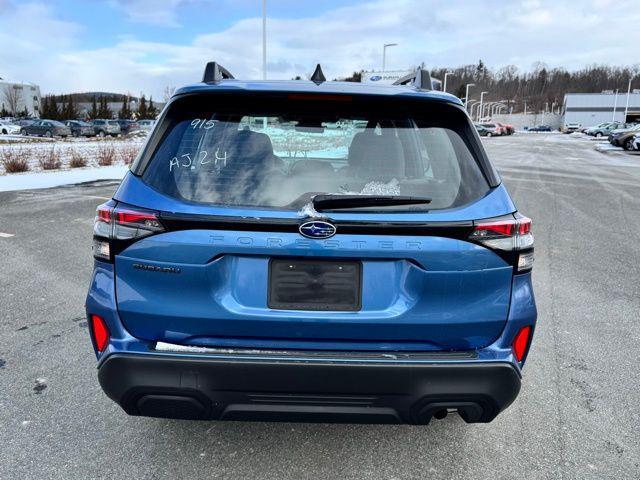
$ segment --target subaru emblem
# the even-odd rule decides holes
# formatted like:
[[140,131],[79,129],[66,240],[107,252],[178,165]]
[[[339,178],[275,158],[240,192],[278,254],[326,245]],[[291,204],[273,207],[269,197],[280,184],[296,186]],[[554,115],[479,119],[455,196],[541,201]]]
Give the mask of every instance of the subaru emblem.
[[383,78],[379,75],[375,75],[369,78],[371,79],[369,80],[374,81],[378,81],[382,79]]
[[324,239],[332,237],[336,234],[336,228],[333,224],[323,221],[316,220],[310,221],[304,223],[299,226],[299,230],[300,234],[308,238],[319,239]]

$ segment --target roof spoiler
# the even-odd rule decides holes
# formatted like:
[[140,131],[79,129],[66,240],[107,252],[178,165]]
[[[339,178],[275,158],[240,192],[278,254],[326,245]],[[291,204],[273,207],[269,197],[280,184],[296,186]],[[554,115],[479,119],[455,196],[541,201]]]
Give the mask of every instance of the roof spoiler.
[[226,68],[219,64],[215,62],[208,62],[206,65],[202,81],[204,83],[216,83],[223,79],[234,79],[234,76]]
[[417,88],[423,90],[441,90],[441,81],[437,79],[432,78],[429,71],[418,67],[416,71],[409,74],[396,80],[392,85],[412,85]]

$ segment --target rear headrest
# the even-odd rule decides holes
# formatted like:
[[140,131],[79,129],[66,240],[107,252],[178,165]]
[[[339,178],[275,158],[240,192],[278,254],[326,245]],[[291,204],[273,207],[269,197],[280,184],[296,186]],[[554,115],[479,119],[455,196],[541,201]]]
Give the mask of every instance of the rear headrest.
[[293,164],[290,170],[290,175],[295,176],[307,176],[330,177],[336,172],[330,162],[317,160],[300,160]]
[[403,150],[400,140],[391,132],[382,130],[382,135],[377,134],[371,129],[355,135],[349,150],[349,166],[356,178],[364,180],[387,182],[395,178],[400,179],[405,177],[405,164]]
[[243,130],[238,132],[236,140],[238,144],[238,151],[241,155],[246,157],[261,156],[269,156],[273,154],[273,147],[269,136],[263,133],[260,133],[248,130]]

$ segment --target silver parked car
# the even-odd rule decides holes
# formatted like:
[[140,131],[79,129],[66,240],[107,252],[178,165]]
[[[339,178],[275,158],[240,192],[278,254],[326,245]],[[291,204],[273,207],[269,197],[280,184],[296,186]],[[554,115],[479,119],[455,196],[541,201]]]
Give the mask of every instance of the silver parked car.
[[116,120],[96,119],[91,122],[93,126],[95,134],[100,137],[111,136],[115,137],[121,134],[121,129],[119,124]]

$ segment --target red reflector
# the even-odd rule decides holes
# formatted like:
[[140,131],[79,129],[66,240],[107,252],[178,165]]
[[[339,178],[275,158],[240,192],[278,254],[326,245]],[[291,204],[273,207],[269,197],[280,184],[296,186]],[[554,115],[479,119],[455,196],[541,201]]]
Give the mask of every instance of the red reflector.
[[513,350],[516,357],[519,362],[523,359],[528,345],[531,329],[530,325],[522,328],[516,336],[513,343]]
[[107,345],[109,341],[110,334],[102,318],[96,315],[91,315],[91,324],[96,345],[96,347],[99,352],[103,352]]

